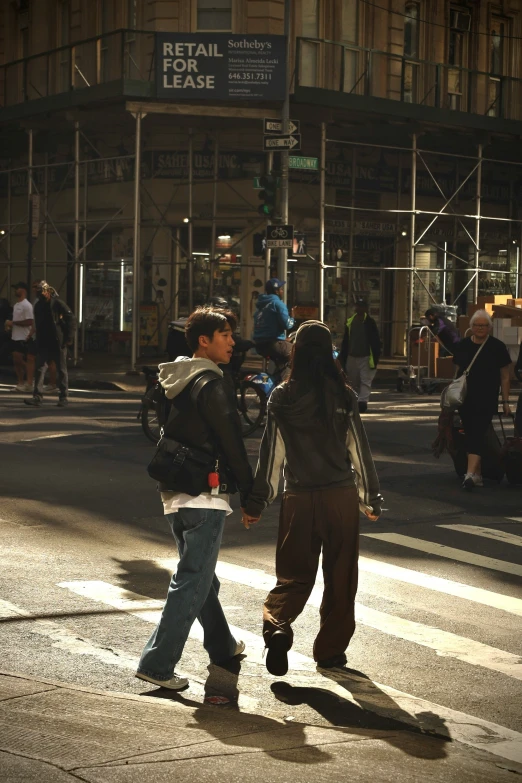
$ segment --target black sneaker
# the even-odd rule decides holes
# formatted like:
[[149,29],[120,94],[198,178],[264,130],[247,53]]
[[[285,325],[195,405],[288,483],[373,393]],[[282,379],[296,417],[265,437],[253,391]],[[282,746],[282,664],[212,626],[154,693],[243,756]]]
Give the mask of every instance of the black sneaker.
[[66,398],[62,398],[58,400],[57,407],[64,407],[68,406],[68,399]]
[[367,402],[363,401],[359,401],[358,404],[359,412],[361,413],[365,413],[367,412],[368,404]]
[[347,663],[347,658],[345,653],[340,654],[330,658],[317,661],[317,667],[326,669],[345,666]]
[[266,667],[269,673],[275,676],[284,676],[288,671],[288,660],[287,653],[291,645],[290,637],[282,631],[277,630],[270,638],[267,646],[268,650],[266,658]]
[[24,399],[24,403],[29,406],[34,407],[41,407],[42,405],[42,400],[38,397],[33,397],[28,399]]

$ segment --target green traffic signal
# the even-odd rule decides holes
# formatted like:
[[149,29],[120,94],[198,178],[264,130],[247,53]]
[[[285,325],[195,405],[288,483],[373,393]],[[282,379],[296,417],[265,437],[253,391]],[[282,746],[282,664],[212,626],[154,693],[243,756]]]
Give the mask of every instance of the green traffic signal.
[[276,207],[277,187],[278,184],[277,179],[278,178],[271,174],[259,178],[259,183],[263,188],[259,193],[259,198],[263,203],[258,208],[258,213],[263,216],[270,218],[274,215]]

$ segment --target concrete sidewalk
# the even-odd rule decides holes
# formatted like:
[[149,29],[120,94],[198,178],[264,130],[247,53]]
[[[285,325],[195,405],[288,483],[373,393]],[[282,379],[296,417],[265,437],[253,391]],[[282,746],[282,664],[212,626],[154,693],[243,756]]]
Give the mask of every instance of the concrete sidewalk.
[[[309,783],[356,780],[361,783],[412,782],[429,779],[437,783],[493,783],[512,780],[517,766],[442,738],[423,735],[408,728],[386,730],[350,725],[313,726],[294,722],[290,716],[284,720],[241,712],[232,704],[227,707],[210,706],[178,694],[144,688],[146,695],[101,692],[83,687],[0,672],[0,781],[6,783],[64,783],[81,780],[91,783],[123,783],[146,780],[150,783],[177,780],[205,783],[243,783],[263,781],[267,783]],[[267,712],[273,695],[267,691]]]

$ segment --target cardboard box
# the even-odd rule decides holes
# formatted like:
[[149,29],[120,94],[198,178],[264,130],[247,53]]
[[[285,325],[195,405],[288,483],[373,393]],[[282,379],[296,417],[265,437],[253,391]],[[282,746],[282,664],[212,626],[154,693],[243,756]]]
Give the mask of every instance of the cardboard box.
[[478,296],[477,303],[478,309],[487,309],[486,304],[507,304],[509,299],[512,299],[512,295],[498,295]]
[[438,357],[435,362],[435,378],[451,379],[455,376],[456,366],[453,362],[453,357]]

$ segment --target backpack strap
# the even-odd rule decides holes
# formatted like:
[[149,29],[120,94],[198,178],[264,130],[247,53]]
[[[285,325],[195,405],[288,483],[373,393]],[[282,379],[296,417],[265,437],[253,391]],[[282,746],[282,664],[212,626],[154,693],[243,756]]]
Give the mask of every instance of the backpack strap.
[[[211,381],[220,377],[217,374],[211,370],[205,370],[194,378],[192,382],[192,387],[190,391],[190,398],[193,403],[196,404],[199,394],[204,387]],[[163,427],[163,431],[166,431],[169,426],[174,420],[180,412],[176,406],[174,401],[172,401],[168,418]]]

